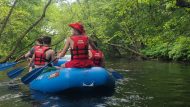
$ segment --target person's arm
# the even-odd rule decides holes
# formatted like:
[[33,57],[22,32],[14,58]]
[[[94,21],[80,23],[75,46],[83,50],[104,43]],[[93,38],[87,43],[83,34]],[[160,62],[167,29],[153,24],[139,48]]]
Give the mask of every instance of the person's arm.
[[27,58],[32,55],[34,54],[34,48],[33,48],[25,54],[24,57]]
[[71,39],[69,38],[67,38],[65,45],[62,51],[58,54],[58,58],[64,57],[66,53],[69,48]]
[[89,42],[90,46],[89,44],[89,49],[97,49],[97,48],[94,43],[92,39],[89,37]]
[[52,61],[55,59],[55,51],[51,49],[47,51],[46,52],[46,59]]
[[18,62],[17,61],[25,59],[29,57],[29,56],[34,54],[34,48],[33,48],[25,54],[21,56],[14,61]]
[[90,60],[92,58],[92,54],[91,50],[88,50],[89,58]]
[[26,58],[30,56],[31,54],[29,50],[24,56]]
[[55,52],[56,51],[52,50],[51,55],[51,61],[55,60]]
[[28,63],[29,67],[34,61],[35,55],[33,54],[31,59],[30,60],[29,65]]

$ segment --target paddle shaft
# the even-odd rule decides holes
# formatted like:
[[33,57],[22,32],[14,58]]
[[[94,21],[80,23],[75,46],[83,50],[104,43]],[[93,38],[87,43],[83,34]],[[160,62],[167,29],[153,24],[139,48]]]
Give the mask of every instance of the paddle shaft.
[[22,76],[21,80],[24,84],[28,84],[39,76],[44,69],[44,68],[48,67],[48,65],[52,63],[58,59],[56,57],[55,59],[47,64],[40,68],[36,68],[32,70],[32,71],[28,73],[23,77]]

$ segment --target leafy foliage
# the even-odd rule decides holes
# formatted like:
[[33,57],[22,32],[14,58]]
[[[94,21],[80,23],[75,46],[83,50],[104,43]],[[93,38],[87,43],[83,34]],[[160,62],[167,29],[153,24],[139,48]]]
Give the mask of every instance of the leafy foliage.
[[[79,21],[83,23],[87,32],[88,36],[89,36],[98,41],[99,47],[105,52],[106,56],[134,56],[134,51],[145,55],[151,58],[161,58],[175,60],[183,60],[185,61],[190,59],[190,36],[190,27],[189,23],[190,15],[190,9],[176,6],[176,0],[133,0],[78,0],[72,3],[60,0],[55,0],[48,9],[46,17],[42,22],[25,37],[20,46],[18,50],[23,48],[29,44],[42,34],[52,35],[53,39],[53,44],[57,44],[58,49],[62,49],[64,44],[64,39],[70,35],[68,24],[74,22]],[[5,56],[11,49],[19,35],[22,32],[33,22],[40,16],[45,0],[30,1],[32,0],[20,0],[16,7],[6,28],[1,39],[0,46],[0,56]],[[13,0],[0,0],[0,13],[1,11],[0,21],[2,22],[6,16],[11,6],[10,4]],[[116,44],[124,46],[129,48],[129,50],[123,49],[123,48],[111,45],[109,44]]]

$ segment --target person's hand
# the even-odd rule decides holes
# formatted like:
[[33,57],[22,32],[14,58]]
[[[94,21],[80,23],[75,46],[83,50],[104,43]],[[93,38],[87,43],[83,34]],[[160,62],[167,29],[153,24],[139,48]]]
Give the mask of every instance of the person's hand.
[[62,67],[57,66],[53,66],[58,70],[62,69],[60,68]]
[[58,55],[57,57],[56,55],[56,59],[60,59],[62,58]]
[[61,59],[57,56],[56,55],[54,63],[56,64],[56,62],[57,64],[59,59]]
[[28,63],[29,68],[31,64],[31,63],[32,62]]

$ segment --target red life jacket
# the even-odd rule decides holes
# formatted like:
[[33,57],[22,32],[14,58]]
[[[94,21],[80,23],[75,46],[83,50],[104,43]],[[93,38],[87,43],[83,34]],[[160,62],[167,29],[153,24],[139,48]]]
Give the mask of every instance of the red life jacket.
[[103,57],[103,53],[99,50],[90,50],[92,54],[91,60],[92,60],[95,66],[102,66]]
[[46,59],[46,55],[45,52],[50,49],[50,47],[44,46],[35,46],[34,49],[35,50],[34,53],[35,57],[34,58],[34,64],[37,65],[46,65],[44,64],[49,61]]
[[86,36],[71,36],[71,40],[73,40],[74,44],[73,45],[73,49],[71,49],[71,60],[76,59],[88,59],[88,37]]

